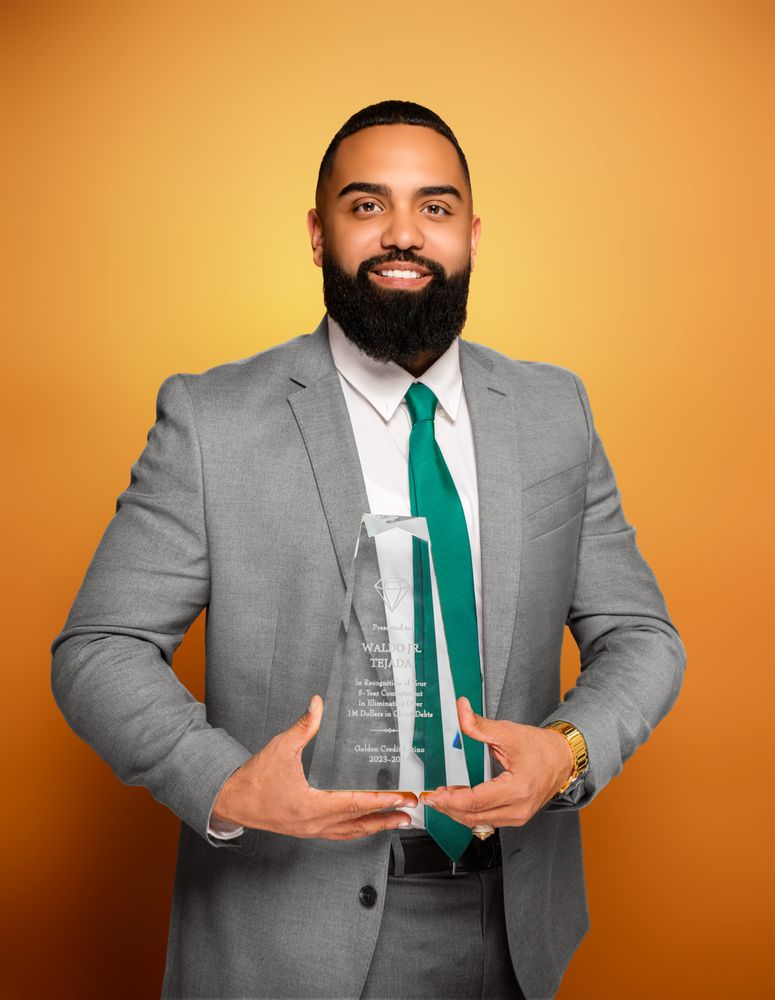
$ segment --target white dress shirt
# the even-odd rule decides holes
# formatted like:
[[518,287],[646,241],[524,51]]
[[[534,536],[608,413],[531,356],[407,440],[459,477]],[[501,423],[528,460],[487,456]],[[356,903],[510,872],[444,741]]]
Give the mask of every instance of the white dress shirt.
[[[411,515],[408,472],[409,442],[412,421],[403,396],[415,381],[423,383],[432,390],[438,400],[435,422],[435,436],[460,497],[468,530],[472,561],[480,656],[482,663],[482,583],[477,476],[472,430],[460,369],[458,339],[417,379],[395,362],[376,362],[349,341],[338,324],[328,315],[329,344],[340,379],[354,434],[371,514]],[[244,829],[212,817],[209,832],[217,837],[230,838],[241,834]],[[411,817],[413,827],[424,828],[424,806],[404,809]],[[484,781],[491,778],[490,754],[485,752]]]

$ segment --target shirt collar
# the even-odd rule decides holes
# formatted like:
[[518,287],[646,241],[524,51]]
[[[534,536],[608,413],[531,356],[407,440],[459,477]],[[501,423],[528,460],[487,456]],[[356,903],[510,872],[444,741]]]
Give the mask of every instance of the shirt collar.
[[459,337],[455,338],[447,350],[417,379],[395,362],[379,362],[368,356],[347,338],[341,327],[331,316],[327,315],[329,342],[335,366],[348,383],[364,397],[387,422],[392,418],[410,386],[416,381],[421,382],[433,391],[439,402],[440,407],[452,421],[456,420],[459,409],[462,386],[462,378],[459,360]]

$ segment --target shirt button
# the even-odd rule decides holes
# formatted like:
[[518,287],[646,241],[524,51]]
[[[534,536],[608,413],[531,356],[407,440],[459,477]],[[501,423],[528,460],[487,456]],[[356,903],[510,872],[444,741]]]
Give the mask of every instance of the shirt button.
[[361,888],[359,892],[359,900],[361,904],[367,907],[373,907],[377,898],[377,891],[372,885],[366,885]]
[[377,776],[377,785],[379,789],[389,789],[391,786],[391,773],[389,769],[384,767],[379,769]]

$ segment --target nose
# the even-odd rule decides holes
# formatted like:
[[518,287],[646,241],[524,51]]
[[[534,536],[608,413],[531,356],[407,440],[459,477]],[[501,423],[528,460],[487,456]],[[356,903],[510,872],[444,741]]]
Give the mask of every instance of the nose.
[[410,208],[402,209],[398,207],[385,214],[385,225],[382,232],[381,241],[382,248],[389,249],[394,248],[402,250],[411,248],[420,249],[424,244],[423,232],[418,224],[414,211]]

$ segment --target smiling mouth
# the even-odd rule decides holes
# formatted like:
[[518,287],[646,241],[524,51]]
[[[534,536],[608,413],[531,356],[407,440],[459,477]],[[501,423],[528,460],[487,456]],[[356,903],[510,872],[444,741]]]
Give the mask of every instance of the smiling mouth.
[[400,269],[385,267],[372,269],[369,273],[376,283],[382,286],[408,288],[425,286],[433,275],[424,271],[405,268]]

